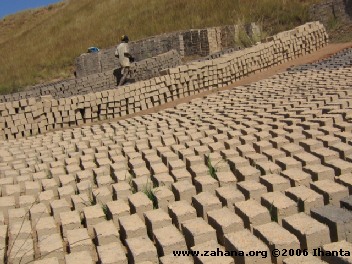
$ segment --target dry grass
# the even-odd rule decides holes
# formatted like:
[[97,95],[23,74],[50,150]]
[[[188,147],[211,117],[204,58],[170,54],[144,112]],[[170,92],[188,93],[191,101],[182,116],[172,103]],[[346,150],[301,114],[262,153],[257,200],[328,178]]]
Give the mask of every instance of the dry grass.
[[308,17],[307,7],[317,0],[224,0],[220,1],[208,0],[106,0],[102,1],[84,0],[66,0],[65,4],[53,5],[49,8],[34,11],[6,17],[4,21],[0,21],[0,48],[2,52],[2,59],[0,67],[0,93],[7,93],[16,91],[27,85],[68,77],[72,75],[74,58],[86,51],[87,47],[94,46],[101,48],[111,47],[119,41],[119,36],[126,33],[134,40],[162,33],[184,29],[224,25],[250,22],[254,21],[262,25],[268,35],[294,27],[307,21]]

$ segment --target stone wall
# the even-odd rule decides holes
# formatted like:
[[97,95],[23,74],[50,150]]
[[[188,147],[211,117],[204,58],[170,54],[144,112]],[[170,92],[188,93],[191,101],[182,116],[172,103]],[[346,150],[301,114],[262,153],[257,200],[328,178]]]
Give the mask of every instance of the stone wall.
[[[241,27],[237,25],[232,25],[219,27],[215,27],[203,29],[193,29],[185,31],[175,32],[156,36],[138,41],[130,42],[130,51],[137,61],[159,55],[173,49],[179,52],[181,56],[206,56],[213,53],[218,52],[224,49],[236,47],[238,40],[239,31],[242,30],[247,33],[250,38],[256,40],[260,37],[260,29],[253,23]],[[96,53],[85,53],[79,56],[75,61],[77,77],[87,76],[94,73],[99,73],[119,68],[118,60],[114,56],[116,47],[112,47],[108,49],[103,49]]]
[[120,117],[163,104],[176,99],[225,86],[250,74],[316,50],[327,44],[327,36],[324,26],[318,22],[311,22],[289,31],[283,32],[267,39],[266,43],[260,43],[250,48],[226,54],[218,58],[183,65],[162,71],[163,75],[152,79],[138,82],[115,89],[64,98],[56,99],[50,96],[42,97],[38,100],[32,98],[0,104],[0,137],[6,139],[19,138],[34,135],[55,129],[70,127],[87,124],[97,121]]
[[352,0],[324,0],[322,2],[312,6],[310,10],[310,16],[312,20],[320,21],[326,26],[333,20],[339,19],[338,20],[343,23],[347,23],[352,24]]
[[[38,85],[29,88],[21,92],[4,95],[0,95],[0,102],[9,102],[27,98],[38,98],[41,96],[50,95],[56,99],[68,97],[75,95],[80,95],[92,92],[106,90],[116,88],[120,78],[118,71],[110,70],[103,73],[90,74],[89,76],[78,78],[74,78],[42,85]],[[166,68],[175,67],[181,64],[181,57],[176,50],[171,50],[171,51],[161,54],[155,57],[149,58],[132,64],[130,73],[127,79],[134,82],[137,81],[146,80],[160,75],[160,71]]]

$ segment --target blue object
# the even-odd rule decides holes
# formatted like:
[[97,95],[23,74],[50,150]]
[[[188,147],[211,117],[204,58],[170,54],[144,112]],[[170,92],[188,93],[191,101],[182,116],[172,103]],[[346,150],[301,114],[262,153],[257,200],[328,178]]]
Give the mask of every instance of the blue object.
[[88,53],[94,53],[99,52],[99,48],[95,47],[89,47],[88,49]]

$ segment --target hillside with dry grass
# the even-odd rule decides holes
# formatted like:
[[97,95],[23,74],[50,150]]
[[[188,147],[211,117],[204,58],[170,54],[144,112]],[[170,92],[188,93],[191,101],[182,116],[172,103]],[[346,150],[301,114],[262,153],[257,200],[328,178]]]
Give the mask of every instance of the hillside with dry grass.
[[0,69],[0,93],[7,93],[20,90],[25,86],[57,79],[65,78],[72,75],[74,58],[85,52],[89,46],[96,46],[100,48],[110,47],[118,43],[120,34],[128,34],[131,40],[135,40],[162,33],[184,29],[199,28],[239,23],[256,22],[260,24],[266,34],[271,34],[294,27],[308,21],[308,7],[318,0],[224,0],[220,1],[206,0],[106,0],[102,1],[84,0],[67,0],[44,8],[27,11],[6,17],[0,21],[0,50],[2,51]]

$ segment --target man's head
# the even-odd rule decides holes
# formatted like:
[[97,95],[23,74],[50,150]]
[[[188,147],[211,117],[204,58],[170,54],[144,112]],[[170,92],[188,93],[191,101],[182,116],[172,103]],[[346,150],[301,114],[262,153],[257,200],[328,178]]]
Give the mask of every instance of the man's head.
[[129,39],[127,35],[122,35],[121,37],[121,41],[124,42],[128,43],[129,41]]

